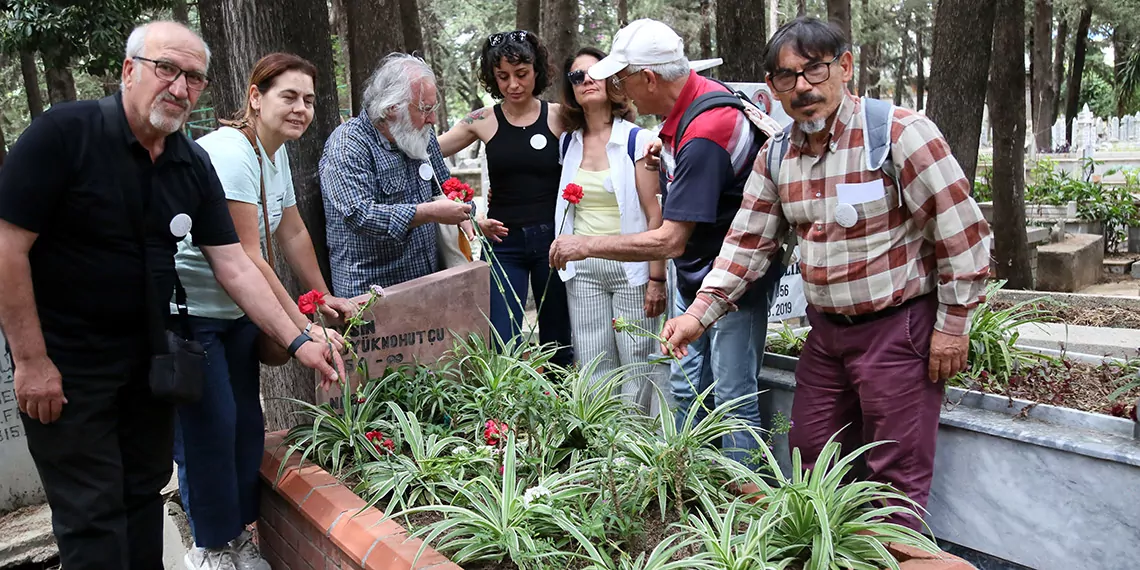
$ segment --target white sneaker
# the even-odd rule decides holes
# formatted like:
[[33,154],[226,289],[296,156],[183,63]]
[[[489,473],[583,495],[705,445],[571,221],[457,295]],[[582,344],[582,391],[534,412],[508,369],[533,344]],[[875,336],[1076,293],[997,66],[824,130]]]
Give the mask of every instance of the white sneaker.
[[208,549],[196,547],[187,552],[184,558],[184,564],[187,570],[236,570],[230,555],[229,549]]
[[249,530],[244,530],[240,535],[229,543],[229,551],[231,555],[234,567],[238,570],[272,570],[267,561],[261,557],[258,547],[252,540],[253,536]]

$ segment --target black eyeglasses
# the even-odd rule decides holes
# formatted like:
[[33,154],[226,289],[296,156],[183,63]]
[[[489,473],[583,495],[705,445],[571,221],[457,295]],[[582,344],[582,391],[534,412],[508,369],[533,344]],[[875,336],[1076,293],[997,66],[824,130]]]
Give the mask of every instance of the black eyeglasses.
[[172,83],[182,76],[186,76],[186,83],[188,88],[198,91],[205,89],[208,85],[210,80],[205,74],[193,71],[187,71],[168,61],[162,60],[154,60],[139,56],[133,56],[132,59],[152,63],[154,67],[155,74],[160,80]]
[[573,86],[578,86],[584,83],[586,79],[586,72],[583,70],[576,70],[570,72],[566,75],[568,82]]
[[802,76],[812,85],[816,85],[827,81],[830,77],[830,66],[838,61],[842,54],[835,56],[830,62],[818,62],[805,66],[803,70],[799,72],[785,71],[779,71],[773,74],[769,74],[769,78],[775,91],[780,92],[785,92],[790,91],[795,88],[799,77]]
[[489,36],[489,42],[492,47],[497,47],[506,41],[510,41],[520,43],[525,43],[527,40],[527,36],[528,32],[524,30],[516,30],[516,31],[496,33]]

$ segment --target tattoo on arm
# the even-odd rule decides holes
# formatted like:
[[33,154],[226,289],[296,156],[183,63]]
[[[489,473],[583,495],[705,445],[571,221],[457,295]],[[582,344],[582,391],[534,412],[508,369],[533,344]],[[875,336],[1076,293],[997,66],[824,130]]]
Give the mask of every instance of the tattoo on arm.
[[468,114],[463,120],[464,123],[469,125],[474,123],[476,121],[485,119],[485,109],[479,109]]

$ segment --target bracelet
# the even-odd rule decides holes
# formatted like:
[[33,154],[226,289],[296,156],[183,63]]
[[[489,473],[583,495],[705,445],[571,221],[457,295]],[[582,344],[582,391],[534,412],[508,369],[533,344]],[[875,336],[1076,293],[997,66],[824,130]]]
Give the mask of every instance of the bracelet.
[[294,339],[287,349],[287,352],[290,357],[295,357],[296,353],[303,344],[313,340],[309,334],[303,332]]
[[649,279],[651,282],[665,283],[667,282],[666,278],[662,277],[658,277],[650,276]]
[[303,332],[307,334],[311,333],[313,326],[313,322],[308,322]]

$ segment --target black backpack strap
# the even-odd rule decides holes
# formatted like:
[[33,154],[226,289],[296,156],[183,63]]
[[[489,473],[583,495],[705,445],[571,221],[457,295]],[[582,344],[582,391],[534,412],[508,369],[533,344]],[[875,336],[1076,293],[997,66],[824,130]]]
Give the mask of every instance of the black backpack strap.
[[629,132],[627,143],[627,153],[633,163],[637,162],[636,154],[637,148],[637,138],[638,134],[641,129],[634,125]]
[[570,145],[572,137],[572,133],[567,131],[561,135],[560,145],[560,149],[559,162],[563,163],[566,154]]
[[675,134],[673,138],[674,152],[679,152],[684,133],[692,121],[701,114],[714,108],[731,107],[743,112],[744,106],[738,95],[731,92],[714,91],[699,95],[682,115]]

